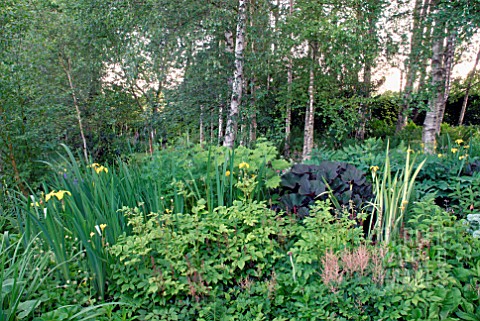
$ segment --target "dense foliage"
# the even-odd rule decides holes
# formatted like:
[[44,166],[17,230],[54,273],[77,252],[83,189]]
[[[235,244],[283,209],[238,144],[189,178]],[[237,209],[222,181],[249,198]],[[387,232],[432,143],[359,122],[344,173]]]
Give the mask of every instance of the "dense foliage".
[[[418,0],[389,2],[385,0],[284,1],[264,0],[137,0],[3,0],[0,9],[0,321],[107,320],[480,320],[480,151],[478,66],[480,51],[469,74],[454,80],[451,73],[463,54],[474,56],[473,44],[480,25],[479,0]],[[401,92],[382,92],[383,74],[389,67],[401,69]]]
[[[478,237],[478,222],[473,195],[477,184],[465,185],[469,192],[446,193],[429,185],[428,177],[433,161],[456,170],[461,176],[445,175],[445,179],[461,182],[475,173],[462,169],[475,166],[477,143],[474,137],[468,143],[458,140],[450,146],[458,150],[447,155],[428,156],[416,179],[415,190],[404,203],[401,196],[404,175],[392,175],[422,165],[408,159],[415,154],[421,159],[425,157],[400,145],[386,151],[382,140],[370,140],[363,144],[325,153],[333,160],[351,156],[353,162],[368,169],[376,196],[356,208],[354,218],[349,207],[334,207],[330,201],[339,202],[333,192],[327,202],[317,202],[302,219],[278,208],[275,195],[287,162],[278,158],[276,150],[266,141],[254,149],[240,148],[232,152],[215,147],[205,148],[180,142],[167,152],[145,157],[133,156],[128,161],[110,165],[88,164],[76,159],[67,148],[61,161],[50,165],[49,179],[43,186],[44,191],[26,198],[20,194],[9,194],[8,199],[13,203],[10,217],[4,215],[10,230],[2,235],[2,308],[4,319],[79,320],[90,318],[101,320],[287,320],[299,319],[372,320],[471,320],[479,317],[480,243]],[[372,213],[371,206],[375,207],[377,220],[382,220],[400,205],[406,207],[393,218],[401,220],[401,224],[391,226],[385,222],[368,231],[357,222]],[[397,203],[381,202],[377,196],[396,191]],[[468,148],[471,154],[459,160],[460,148]],[[295,165],[291,170],[297,173],[299,168],[317,168],[312,165]],[[441,196],[450,203],[437,205]],[[368,153],[354,154],[367,149],[373,152]],[[262,192],[255,191],[261,185]]]

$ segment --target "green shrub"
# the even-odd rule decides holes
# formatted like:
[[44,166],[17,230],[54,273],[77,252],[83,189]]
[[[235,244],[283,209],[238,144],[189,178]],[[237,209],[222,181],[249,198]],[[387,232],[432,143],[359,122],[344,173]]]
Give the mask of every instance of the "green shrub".
[[136,304],[139,314],[143,310],[152,313],[157,310],[164,310],[174,306],[179,314],[182,306],[194,308],[196,303],[209,298],[214,289],[223,292],[238,287],[246,280],[263,280],[271,274],[277,262],[282,256],[280,249],[281,236],[283,222],[276,218],[276,214],[261,203],[244,203],[236,200],[231,208],[221,207],[210,213],[206,209],[206,202],[201,199],[191,214],[169,213],[150,214],[148,220],[144,222],[144,216],[139,209],[122,208],[122,212],[127,216],[134,233],[130,236],[124,235],[109,250],[116,263],[111,265],[113,275],[110,291],[123,301]]

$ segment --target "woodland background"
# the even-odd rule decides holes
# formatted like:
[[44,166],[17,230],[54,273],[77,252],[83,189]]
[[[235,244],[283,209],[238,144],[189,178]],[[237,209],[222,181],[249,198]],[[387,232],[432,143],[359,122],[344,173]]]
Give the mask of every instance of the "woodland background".
[[[442,120],[452,124],[478,124],[478,75],[473,71],[464,79],[452,79],[451,72],[463,52],[475,45],[472,41],[480,23],[479,3],[475,1],[417,0],[413,1],[353,0],[325,1],[231,1],[227,0],[185,1],[7,0],[0,6],[0,174],[4,186],[39,181],[45,166],[39,161],[51,158],[62,142],[97,161],[108,161],[133,152],[151,152],[185,134],[193,141],[232,146],[236,144],[251,145],[259,135],[273,141],[287,158],[306,159],[314,146],[331,145],[338,147],[346,140],[388,136],[400,132],[410,120],[423,128],[423,141],[427,150],[432,151]],[[382,82],[382,72],[389,64],[402,69],[402,92],[376,93]]]

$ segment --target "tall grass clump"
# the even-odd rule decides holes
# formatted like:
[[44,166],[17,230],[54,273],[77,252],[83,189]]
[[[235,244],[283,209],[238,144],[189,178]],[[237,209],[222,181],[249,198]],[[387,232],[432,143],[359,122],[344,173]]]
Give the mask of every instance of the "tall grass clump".
[[242,184],[246,182],[246,178],[256,181],[249,196],[258,201],[266,200],[270,197],[268,189],[277,187],[280,182],[280,171],[284,170],[290,166],[289,162],[278,158],[278,151],[272,144],[266,141],[259,140],[254,149],[240,146],[233,150],[219,146],[213,146],[203,147],[198,145],[174,147],[159,151],[155,154],[152,159],[143,163],[143,175],[150,179],[162,181],[167,186],[174,186],[163,195],[173,200],[172,203],[179,204],[181,208],[175,208],[176,212],[183,213],[194,207],[201,198],[207,200],[207,207],[210,212],[218,206],[231,206],[233,202],[245,196]]
[[0,283],[1,287],[0,296],[0,321],[12,321],[29,317],[33,312],[41,303],[39,299],[35,299],[34,296],[42,283],[50,275],[47,272],[48,256],[42,255],[34,248],[35,238],[25,245],[22,241],[22,237],[11,236],[7,231],[0,238]]
[[372,166],[372,179],[374,183],[374,193],[376,196],[372,206],[371,220],[369,226],[369,236],[376,239],[376,241],[388,244],[396,234],[405,214],[411,199],[416,177],[426,161],[426,158],[415,167],[415,157],[410,157],[412,150],[407,149],[404,168],[397,171],[392,176],[392,170],[390,165],[389,150],[388,144],[385,155],[385,160],[381,176],[377,174],[378,166]]
[[24,227],[28,235],[41,231],[41,237],[54,253],[58,263],[65,263],[61,269],[63,279],[70,280],[70,274],[67,262],[72,255],[71,248],[86,252],[86,265],[93,278],[94,287],[103,297],[105,290],[106,278],[110,261],[106,253],[106,247],[115,243],[116,238],[130,231],[123,216],[116,211],[124,206],[141,206],[147,213],[151,211],[163,211],[166,207],[165,202],[160,199],[161,187],[156,181],[143,181],[139,166],[130,166],[121,162],[116,168],[104,166],[96,163],[87,164],[81,160],[77,160],[69,149],[65,146],[66,156],[62,156],[60,161],[49,164],[52,169],[51,180],[44,185],[44,191],[41,195],[26,197],[19,195],[23,212],[19,215],[20,225]]

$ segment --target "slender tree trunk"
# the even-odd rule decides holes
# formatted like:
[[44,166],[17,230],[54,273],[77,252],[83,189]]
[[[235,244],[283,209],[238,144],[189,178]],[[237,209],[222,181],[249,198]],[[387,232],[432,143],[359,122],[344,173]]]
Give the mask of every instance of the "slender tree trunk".
[[76,109],[76,113],[81,137],[84,156],[87,163],[89,162],[88,155],[87,145],[83,127],[81,114],[77,98],[76,93],[71,74],[71,63],[70,58],[66,58],[66,63],[63,58],[59,55],[59,60],[62,67],[67,77],[75,109]]
[[[256,139],[257,122],[256,113],[256,94],[257,84],[258,80],[255,74],[255,68],[250,69],[251,75],[250,83],[248,87],[246,91],[250,88],[250,103],[246,117],[249,120],[248,125],[249,130],[248,137],[244,139],[248,141],[248,145],[252,145]],[[250,15],[249,24],[251,29],[253,30],[254,26],[255,7],[252,5],[250,8]],[[256,46],[255,39],[256,38],[252,37],[250,42],[251,54],[256,55]],[[247,46],[245,43],[245,47]]]
[[239,108],[241,103],[243,84],[244,47],[246,23],[246,0],[239,0],[237,30],[235,50],[235,67],[234,78],[232,88],[232,96],[228,120],[227,119],[226,131],[223,145],[232,148],[234,147],[238,126],[238,120]]
[[224,135],[223,128],[223,121],[224,105],[222,102],[219,106],[218,117],[218,144],[220,144],[222,143],[222,139]]
[[313,149],[314,141],[314,120],[315,110],[314,106],[315,82],[315,75],[314,71],[316,62],[316,52],[317,48],[315,43],[311,43],[311,54],[312,60],[310,68],[309,81],[308,94],[309,92],[309,104],[306,113],[305,119],[304,140],[302,158],[304,161],[310,159],[310,155]]
[[472,83],[476,70],[478,64],[480,59],[480,48],[479,48],[474,65],[474,66],[468,76],[467,80],[467,84],[465,92],[465,96],[462,105],[462,107],[459,118],[458,124],[460,127],[463,123],[464,118],[469,97],[469,93],[472,86]]
[[[20,174],[18,168],[14,150],[12,142],[11,137],[8,131],[5,131],[5,142],[8,147],[8,155],[12,168],[15,181],[17,184],[20,190],[24,195],[28,195],[28,193],[20,177]],[[2,108],[4,107],[0,105],[0,113],[3,117],[4,124],[7,124],[6,111]],[[2,162],[2,157],[0,157],[0,162]],[[6,159],[5,162],[7,162]]]
[[420,48],[424,29],[420,28],[421,23],[420,19],[423,5],[423,0],[416,0],[413,13],[413,19],[409,58],[405,64],[406,74],[406,80],[405,89],[403,95],[403,101],[400,109],[398,115],[396,127],[396,133],[400,132],[406,125],[408,120],[408,113],[410,105],[410,102],[413,91],[413,86],[416,78],[418,67],[418,63],[420,56]]
[[426,153],[433,153],[435,149],[437,129],[437,124],[442,121],[440,119],[439,121],[440,111],[444,102],[445,70],[443,66],[444,32],[443,28],[437,26],[436,35],[434,38],[432,50],[432,88],[433,88],[431,96],[429,100],[429,110],[426,115],[423,126],[423,131],[422,140],[424,144],[424,149]]
[[256,98],[257,80],[255,77],[252,79],[251,90],[251,106],[249,115],[250,119],[249,130],[249,144],[255,143],[256,139],[257,124],[256,105]]
[[214,120],[213,122],[214,118],[213,109],[211,109],[210,112],[210,120],[209,118],[210,124],[210,145],[212,145],[214,141]]
[[451,32],[447,38],[447,43],[444,58],[445,80],[443,102],[439,111],[439,116],[437,120],[436,130],[436,134],[440,134],[441,123],[443,119],[445,111],[446,106],[450,92],[451,86],[451,75],[453,66],[456,40],[456,32]]
[[230,31],[226,31],[224,35],[225,35],[226,46],[225,47],[226,52],[233,53],[234,51],[234,44],[233,33]]
[[205,142],[205,138],[204,121],[204,106],[202,105],[200,105],[200,110],[199,129],[199,140],[201,145],[203,146]]
[[246,120],[247,116],[246,116],[243,111],[241,117],[241,122],[239,138],[239,144],[242,146],[246,146],[246,141],[247,137],[246,132]]
[[[286,110],[285,125],[285,141],[284,154],[286,158],[290,157],[290,147],[291,125],[291,114],[292,96],[293,74],[293,61],[291,51],[288,56],[287,75],[287,96],[288,94]],[[293,8],[294,4],[293,0],[290,0],[290,8],[289,15],[292,16],[293,14]],[[289,37],[293,38],[293,32]]]

